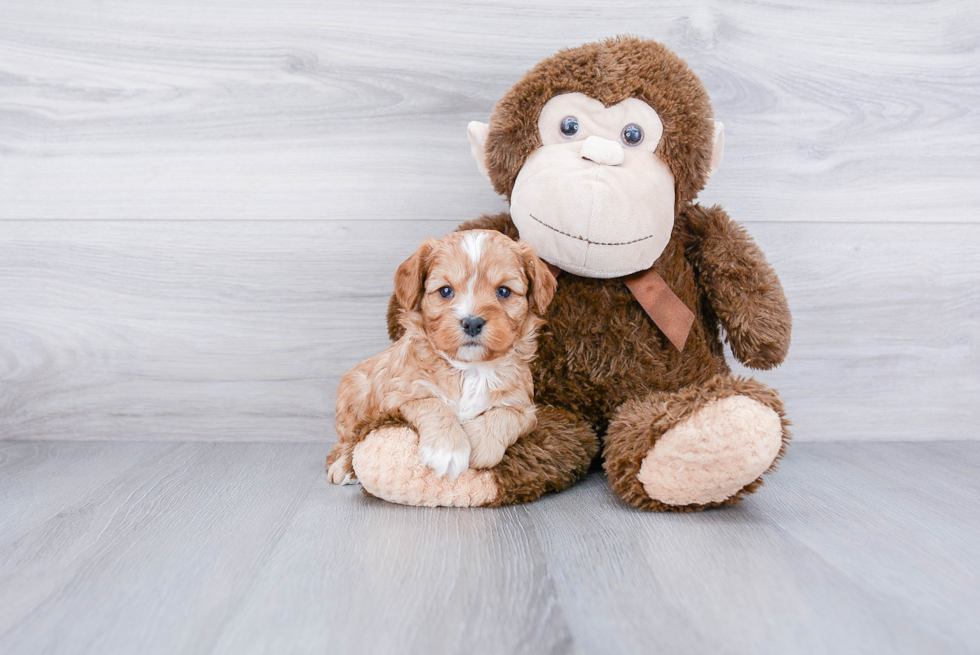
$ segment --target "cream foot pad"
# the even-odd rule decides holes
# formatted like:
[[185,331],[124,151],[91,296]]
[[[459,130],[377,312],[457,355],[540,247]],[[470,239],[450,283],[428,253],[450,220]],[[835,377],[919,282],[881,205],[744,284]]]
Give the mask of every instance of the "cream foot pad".
[[782,445],[782,428],[779,416],[771,408],[745,396],[730,396],[707,404],[691,416],[664,433],[642,462],[638,478],[647,494],[653,499],[673,505],[705,504],[725,500],[756,479],[772,465]]
[[499,491],[495,478],[489,470],[467,469],[455,479],[440,478],[421,461],[418,450],[419,439],[414,430],[406,427],[385,427],[370,433],[353,451],[353,468],[360,483],[371,494],[387,501],[400,504],[433,507],[437,506],[466,507],[486,505],[498,497]]

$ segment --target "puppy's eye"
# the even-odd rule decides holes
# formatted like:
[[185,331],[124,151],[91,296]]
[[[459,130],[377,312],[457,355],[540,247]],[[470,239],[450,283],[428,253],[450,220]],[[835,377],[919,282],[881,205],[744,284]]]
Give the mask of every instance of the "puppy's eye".
[[509,298],[512,292],[507,286],[502,286],[497,289],[496,294],[498,298],[503,299]]
[[624,127],[621,134],[624,143],[629,146],[635,146],[642,142],[643,138],[643,131],[637,124],[631,123]]
[[454,294],[453,289],[449,286],[443,286],[438,291],[442,298],[451,298]]
[[574,137],[577,133],[579,129],[579,123],[576,117],[572,116],[567,116],[561,120],[560,127],[561,133],[566,137]]

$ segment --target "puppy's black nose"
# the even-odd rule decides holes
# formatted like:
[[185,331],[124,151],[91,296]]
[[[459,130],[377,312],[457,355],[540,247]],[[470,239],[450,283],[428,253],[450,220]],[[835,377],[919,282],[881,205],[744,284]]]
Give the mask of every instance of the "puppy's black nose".
[[483,318],[479,317],[469,316],[461,320],[461,326],[466,334],[474,337],[480,334],[486,322]]

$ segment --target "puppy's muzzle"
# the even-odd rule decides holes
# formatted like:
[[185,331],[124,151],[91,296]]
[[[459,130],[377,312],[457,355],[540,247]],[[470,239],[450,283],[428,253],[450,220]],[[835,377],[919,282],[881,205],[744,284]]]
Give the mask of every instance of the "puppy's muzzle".
[[482,317],[468,316],[462,319],[461,324],[462,329],[465,334],[471,337],[476,337],[480,335],[486,322]]

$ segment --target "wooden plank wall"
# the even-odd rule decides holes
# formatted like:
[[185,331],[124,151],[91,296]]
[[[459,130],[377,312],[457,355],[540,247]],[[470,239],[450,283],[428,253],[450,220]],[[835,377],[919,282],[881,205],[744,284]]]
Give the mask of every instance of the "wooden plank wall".
[[393,270],[425,235],[445,233],[461,220],[505,209],[470,161],[464,125],[471,119],[486,120],[495,101],[526,69],[559,48],[625,32],[656,38],[673,47],[705,81],[727,133],[725,161],[701,199],[722,204],[755,235],[782,277],[795,317],[793,349],[783,368],[757,376],[783,391],[798,440],[976,439],[980,386],[980,8],[968,1],[930,0],[914,3],[706,2],[696,9],[682,3],[605,2],[515,3],[208,0],[156,2],[10,0],[0,15],[0,439],[112,439],[331,440],[333,393],[340,373],[385,346],[383,315]]

